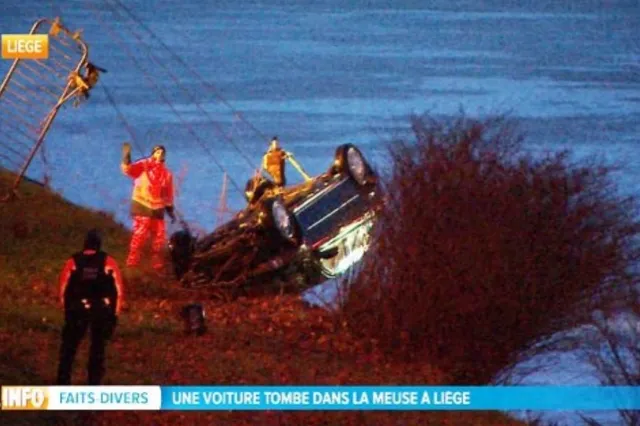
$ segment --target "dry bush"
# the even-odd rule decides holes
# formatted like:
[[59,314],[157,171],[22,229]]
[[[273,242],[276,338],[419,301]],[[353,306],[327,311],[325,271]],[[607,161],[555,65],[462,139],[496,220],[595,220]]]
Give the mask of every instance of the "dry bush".
[[[629,288],[629,295],[622,306],[618,306],[616,310],[609,312],[597,312],[590,326],[586,327],[582,337],[578,343],[577,353],[592,367],[600,383],[605,386],[619,386],[640,387],[640,289],[635,285]],[[617,424],[631,426],[640,424],[640,411],[621,408],[617,412]],[[597,426],[600,424],[595,419],[583,416],[584,423]]]
[[342,311],[353,331],[365,338],[378,340],[390,353],[434,363],[449,373],[454,384],[486,384],[504,369],[543,349],[548,337],[589,322],[594,309],[607,310],[624,296],[624,284],[635,279],[630,267],[639,259],[635,240],[639,233],[634,200],[616,195],[610,168],[593,163],[571,164],[568,153],[549,154],[542,159],[525,155],[514,123],[502,117],[475,120],[463,117],[449,123],[423,117],[412,117],[412,140],[394,140],[389,150],[390,169],[383,190],[385,201],[371,250]]

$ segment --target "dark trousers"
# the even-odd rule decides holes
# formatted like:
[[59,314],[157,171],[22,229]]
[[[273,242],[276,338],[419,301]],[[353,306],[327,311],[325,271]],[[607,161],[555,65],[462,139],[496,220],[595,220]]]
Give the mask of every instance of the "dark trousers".
[[116,322],[116,316],[110,313],[92,313],[80,310],[81,311],[69,311],[65,313],[65,321],[62,332],[62,341],[60,349],[57,381],[57,385],[70,385],[73,365],[77,350],[89,327],[91,338],[88,366],[88,385],[97,385],[101,383],[105,370],[105,353],[106,345],[115,330]]

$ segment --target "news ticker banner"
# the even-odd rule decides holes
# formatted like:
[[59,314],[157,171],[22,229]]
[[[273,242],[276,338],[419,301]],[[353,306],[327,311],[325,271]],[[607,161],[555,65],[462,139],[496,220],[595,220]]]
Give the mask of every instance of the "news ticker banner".
[[234,410],[404,410],[408,411],[427,410],[634,410],[640,409],[640,387],[597,387],[509,386],[490,387],[444,386],[40,386],[2,386],[2,410],[151,410],[174,411],[192,410],[199,411]]

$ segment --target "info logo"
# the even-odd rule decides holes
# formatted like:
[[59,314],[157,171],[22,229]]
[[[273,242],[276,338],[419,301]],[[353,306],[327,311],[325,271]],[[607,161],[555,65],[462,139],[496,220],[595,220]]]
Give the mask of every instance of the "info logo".
[[45,34],[2,34],[2,59],[47,59],[49,56],[49,36]]
[[15,386],[2,386],[2,410],[46,410],[49,402],[49,393],[47,387]]

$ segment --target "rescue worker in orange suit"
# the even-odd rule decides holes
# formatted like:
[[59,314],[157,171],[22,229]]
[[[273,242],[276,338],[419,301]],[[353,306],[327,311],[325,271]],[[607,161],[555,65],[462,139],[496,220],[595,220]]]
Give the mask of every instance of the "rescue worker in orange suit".
[[60,275],[59,282],[60,289],[59,294],[60,302],[64,309],[65,319],[62,335],[57,376],[57,385],[70,385],[73,362],[79,345],[88,329],[90,329],[91,339],[88,367],[88,385],[97,385],[101,383],[105,370],[105,346],[115,330],[123,299],[123,284],[119,267],[113,258],[101,250],[101,237],[96,229],[88,232],[85,238],[83,249],[67,260]]
[[262,168],[273,178],[274,182],[277,186],[281,187],[286,185],[285,168],[285,161],[287,157],[287,153],[279,146],[278,138],[274,137],[271,142],[268,150],[263,157],[263,161]]
[[176,220],[174,212],[174,192],[173,175],[165,165],[166,148],[160,144],[153,148],[151,156],[131,163],[131,147],[127,142],[123,146],[123,155],[121,167],[123,174],[135,179],[132,197],[131,212],[133,220],[133,232],[126,264],[130,268],[139,265],[144,244],[151,236],[152,266],[155,270],[160,271],[164,268],[164,260],[163,251],[166,241],[166,232],[164,219],[165,213],[171,218],[172,224]]

